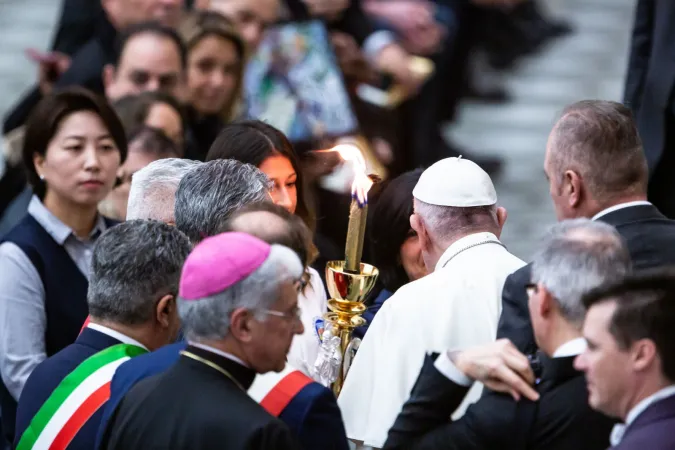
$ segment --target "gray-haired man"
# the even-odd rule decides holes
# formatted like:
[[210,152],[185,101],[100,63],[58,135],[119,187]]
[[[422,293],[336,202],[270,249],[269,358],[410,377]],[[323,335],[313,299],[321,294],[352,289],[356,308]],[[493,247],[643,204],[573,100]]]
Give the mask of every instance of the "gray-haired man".
[[104,406],[109,396],[109,385],[117,367],[128,359],[163,346],[175,339],[179,328],[176,299],[182,266],[192,247],[186,236],[174,227],[155,221],[129,221],[109,229],[97,241],[92,258],[92,271],[89,285],[88,302],[91,320],[75,342],[41,363],[32,373],[25,386],[17,408],[16,444],[21,448],[48,448],[60,441],[62,447],[79,448],[94,448],[96,436]]
[[165,158],[153,162],[136,172],[133,176],[129,193],[126,216],[126,220],[143,219],[158,220],[170,224],[175,224],[174,209],[176,191],[181,180],[188,172],[202,163],[195,161],[177,158]]
[[[527,285],[530,313],[537,344],[544,354],[540,355],[541,377],[535,389],[527,385],[536,378],[527,359],[507,340],[465,350],[445,353],[434,360],[428,356],[410,397],[389,433],[385,448],[411,448],[417,445],[430,449],[505,448],[602,450],[607,447],[613,421],[589,408],[584,374],[574,369],[574,358],[585,350],[586,344],[581,332],[585,311],[581,298],[587,291],[622,277],[630,270],[629,254],[619,234],[610,225],[583,219],[562,222],[552,227],[540,251],[534,259],[531,283]],[[448,424],[447,419],[462,400],[474,380],[481,381],[490,389],[480,400],[469,408],[461,419]],[[520,399],[521,394],[538,402]]]
[[271,200],[269,194],[270,182],[266,175],[253,166],[229,159],[222,159],[203,163],[196,167],[183,177],[176,192],[175,209],[175,225],[188,236],[193,243],[199,242],[203,239],[218,233],[232,214],[243,206],[261,201]]

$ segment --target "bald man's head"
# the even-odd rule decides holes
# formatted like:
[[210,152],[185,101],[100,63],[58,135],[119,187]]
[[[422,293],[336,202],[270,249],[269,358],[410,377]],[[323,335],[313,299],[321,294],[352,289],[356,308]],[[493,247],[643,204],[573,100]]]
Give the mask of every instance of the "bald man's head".
[[312,237],[311,233],[302,220],[289,212],[284,208],[269,202],[262,202],[247,206],[236,212],[227,222],[222,232],[241,232],[249,234],[271,244],[279,244],[290,248],[297,253],[303,264],[308,265],[310,250],[312,243]]

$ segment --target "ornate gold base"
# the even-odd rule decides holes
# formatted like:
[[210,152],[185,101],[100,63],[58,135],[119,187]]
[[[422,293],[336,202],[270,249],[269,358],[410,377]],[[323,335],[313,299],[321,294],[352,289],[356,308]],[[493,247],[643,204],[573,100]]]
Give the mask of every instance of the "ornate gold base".
[[328,302],[329,312],[324,315],[325,320],[337,328],[336,334],[340,336],[340,345],[343,358],[341,367],[337,378],[332,386],[333,392],[338,396],[351,363],[350,346],[352,339],[352,332],[354,328],[364,325],[367,321],[360,316],[367,309],[363,303],[374,286],[379,274],[378,269],[373,266],[362,263],[360,267],[360,273],[351,273],[344,270],[345,261],[330,261],[326,267],[326,277],[327,287],[332,298]]

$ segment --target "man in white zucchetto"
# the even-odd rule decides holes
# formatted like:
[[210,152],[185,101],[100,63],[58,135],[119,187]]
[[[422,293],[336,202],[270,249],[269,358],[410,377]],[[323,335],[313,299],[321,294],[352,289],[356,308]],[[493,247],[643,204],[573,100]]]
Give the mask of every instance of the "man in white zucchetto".
[[[494,341],[501,308],[501,291],[507,276],[526,264],[508,252],[499,239],[506,217],[506,209],[497,206],[497,196],[491,179],[478,165],[461,157],[443,159],[425,170],[413,191],[414,212],[410,219],[411,225],[418,236],[429,275],[404,286],[386,301],[373,320],[354,360],[338,399],[349,439],[363,445],[378,448],[383,446],[389,430],[409,395],[427,352],[443,352],[449,349],[458,349]],[[476,385],[454,415],[459,416],[480,394],[483,385]],[[448,369],[439,367],[442,373]]]

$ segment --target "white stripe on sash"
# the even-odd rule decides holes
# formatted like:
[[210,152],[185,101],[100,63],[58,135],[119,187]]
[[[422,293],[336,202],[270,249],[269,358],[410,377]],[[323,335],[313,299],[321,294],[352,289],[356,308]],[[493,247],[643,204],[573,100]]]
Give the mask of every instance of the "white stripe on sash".
[[84,380],[64,401],[51,418],[36,441],[33,447],[35,449],[48,449],[58,434],[63,428],[67,422],[85,401],[95,392],[104,385],[111,381],[117,367],[131,358],[123,357],[108,364],[100,368]]
[[289,364],[286,364],[285,368],[280,373],[271,372],[261,375],[257,375],[251,387],[249,388],[248,393],[256,402],[260,403],[271,390],[285,377],[289,374],[297,370]]

